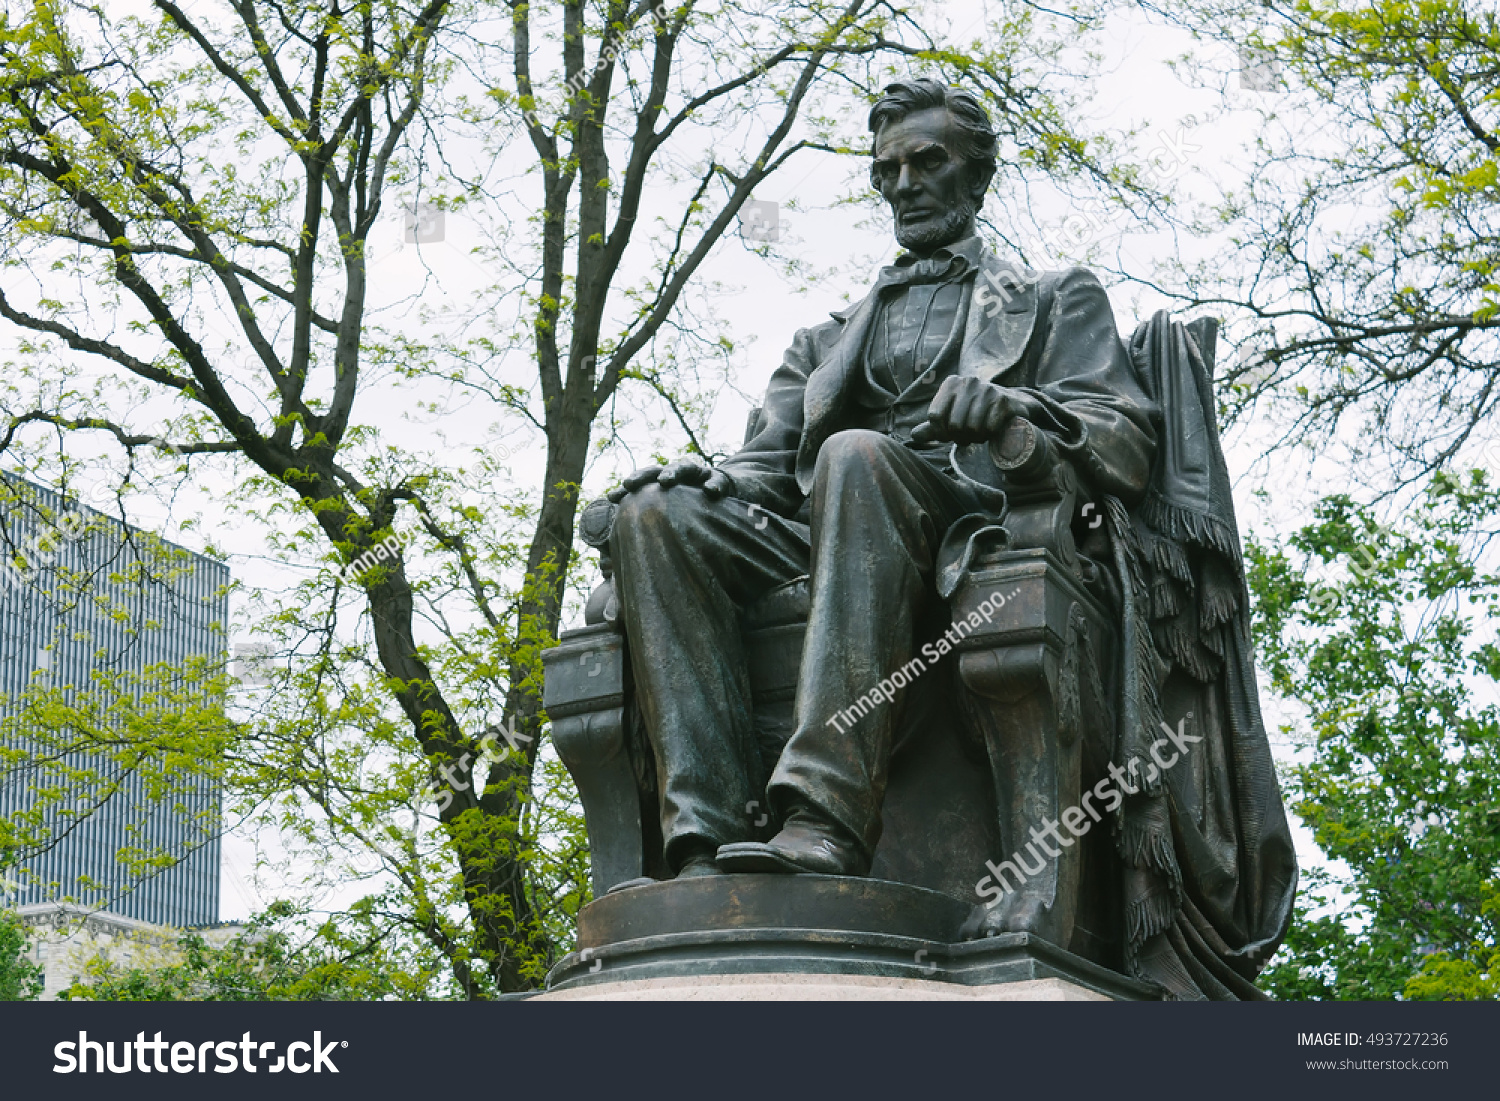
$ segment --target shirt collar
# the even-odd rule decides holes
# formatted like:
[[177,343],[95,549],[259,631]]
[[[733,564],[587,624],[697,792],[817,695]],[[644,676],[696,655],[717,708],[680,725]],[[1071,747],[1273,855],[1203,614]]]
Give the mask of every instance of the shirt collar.
[[[955,257],[960,257],[967,261],[970,270],[978,269],[984,249],[983,243],[977,234],[972,234],[950,245],[939,248],[932,253],[931,260],[949,260]],[[907,267],[921,259],[915,253],[907,252],[900,255],[895,261],[896,267]]]

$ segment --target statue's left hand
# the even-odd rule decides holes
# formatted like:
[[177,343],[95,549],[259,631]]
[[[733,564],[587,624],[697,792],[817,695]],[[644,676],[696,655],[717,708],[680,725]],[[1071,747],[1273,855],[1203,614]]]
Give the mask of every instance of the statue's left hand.
[[1022,391],[1000,386],[973,376],[953,376],[944,380],[929,409],[927,422],[918,426],[911,436],[918,443],[946,440],[961,443],[988,442],[999,438],[1005,428],[1014,417],[1039,420],[1040,408],[1034,398]]

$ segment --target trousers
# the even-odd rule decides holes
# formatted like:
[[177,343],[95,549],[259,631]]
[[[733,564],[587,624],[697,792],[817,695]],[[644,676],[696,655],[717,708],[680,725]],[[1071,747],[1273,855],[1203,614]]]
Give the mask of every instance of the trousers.
[[[697,487],[648,485],[621,501],[609,540],[620,612],[629,645],[636,697],[655,756],[667,863],[676,870],[691,847],[749,840],[763,799],[781,816],[805,807],[836,823],[871,856],[877,843],[893,737],[905,690],[850,723],[848,709],[916,655],[918,622],[939,600],[933,578],[940,541],[953,521],[981,507],[973,490],[894,439],[875,430],[851,429],[832,434],[817,455],[807,526],[731,497],[711,500]],[[799,673],[792,732],[765,787],[754,734],[750,687],[740,625],[743,609],[762,594],[803,574],[808,575],[811,602]]]

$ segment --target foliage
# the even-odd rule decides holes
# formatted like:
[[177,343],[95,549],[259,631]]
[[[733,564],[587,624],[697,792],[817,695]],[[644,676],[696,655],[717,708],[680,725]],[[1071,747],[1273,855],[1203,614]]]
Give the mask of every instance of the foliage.
[[35,1000],[43,990],[43,969],[26,958],[29,943],[25,928],[13,914],[7,911],[0,911],[0,1001],[24,1001]]
[[1457,458],[1472,460],[1500,403],[1500,12],[1480,0],[1193,0],[1167,9],[1219,49],[1199,59],[1209,72],[1228,72],[1230,105],[1258,113],[1250,177],[1226,195],[1206,230],[1229,234],[1230,246],[1189,277],[1183,297],[1226,314],[1241,355],[1222,372],[1220,394],[1232,418],[1268,408],[1281,416],[1281,444],[1333,437],[1337,425],[1355,456],[1387,458],[1369,472],[1414,483]]
[[1494,626],[1500,622],[1500,578],[1494,556],[1500,496],[1483,471],[1434,478],[1419,506],[1390,528],[1345,496],[1330,497],[1317,507],[1315,520],[1277,547],[1253,540],[1247,548],[1262,666],[1276,691],[1306,708],[1307,719],[1294,728],[1305,749],[1290,773],[1290,803],[1328,856],[1348,868],[1347,879],[1320,868],[1305,877],[1297,919],[1283,949],[1263,976],[1267,988],[1282,998],[1494,997],[1494,961],[1500,942],[1500,704],[1495,703],[1500,662]]
[[313,929],[313,936],[299,939],[285,927],[297,914],[285,903],[273,905],[222,946],[211,946],[198,933],[184,932],[177,943],[183,962],[156,968],[122,968],[101,956],[85,962],[83,974],[58,996],[63,1000],[88,1001],[268,1001],[421,1000],[431,997],[445,969],[440,958],[429,957],[423,966],[413,966],[414,958],[377,935],[363,940],[351,939],[343,928],[327,923]]

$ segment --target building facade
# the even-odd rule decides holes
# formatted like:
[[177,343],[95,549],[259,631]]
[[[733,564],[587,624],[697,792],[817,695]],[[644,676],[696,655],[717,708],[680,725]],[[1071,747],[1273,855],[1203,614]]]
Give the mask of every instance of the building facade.
[[[0,723],[0,824],[15,823],[30,835],[0,887],[0,906],[12,908],[62,903],[162,926],[206,926],[218,920],[220,875],[220,790],[205,776],[184,774],[164,789],[133,766],[128,754],[84,749],[90,737],[107,742],[115,729],[132,738],[142,738],[141,715],[162,714],[160,694],[189,659],[200,658],[224,667],[230,574],[225,565],[171,544],[27,481],[0,473]],[[155,694],[154,710],[132,712],[129,702]],[[118,859],[123,851],[134,855],[133,868]],[[78,715],[77,732],[62,728]],[[181,685],[191,700],[196,682]]]
[[[62,902],[25,905],[16,910],[16,918],[26,931],[29,944],[27,959],[41,968],[43,984],[38,1000],[50,1001],[82,979],[87,980],[89,963],[99,961],[119,970],[148,970],[182,964],[187,961],[177,931],[105,911],[89,911]],[[241,923],[225,923],[194,930],[210,947],[221,948],[246,929]]]

